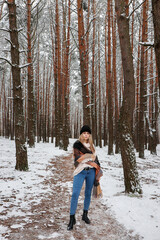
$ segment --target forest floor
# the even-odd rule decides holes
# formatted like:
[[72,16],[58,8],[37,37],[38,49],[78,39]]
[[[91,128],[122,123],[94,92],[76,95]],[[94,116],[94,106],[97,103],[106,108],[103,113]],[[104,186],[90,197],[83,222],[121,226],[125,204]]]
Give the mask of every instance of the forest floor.
[[[24,216],[18,215],[12,216],[5,218],[1,221],[1,225],[8,230],[1,235],[3,239],[14,240],[37,240],[42,239],[49,240],[47,239],[68,240],[80,239],[95,240],[139,240],[143,238],[137,235],[136,235],[131,231],[129,231],[115,219],[110,208],[99,199],[92,199],[89,212],[89,217],[91,221],[90,225],[85,224],[81,219],[83,209],[84,189],[84,185],[80,195],[76,216],[77,223],[72,231],[67,231],[67,225],[69,221],[69,211],[72,188],[72,182],[73,164],[71,160],[71,153],[67,156],[57,156],[49,160],[46,171],[51,171],[52,174],[48,174],[47,178],[42,179],[42,185],[44,189],[50,187],[51,191],[44,194],[40,193],[40,197],[36,195],[36,200],[34,195],[30,196],[29,200],[32,204],[30,210],[23,208],[25,201],[28,201],[28,197],[21,200],[19,198],[18,206],[24,214]],[[6,215],[7,211],[11,211],[15,206],[14,204],[10,204],[8,208],[0,214]],[[6,203],[11,200],[4,196],[2,197],[1,205]],[[13,191],[11,198],[16,199],[17,192]],[[39,198],[40,202],[37,202],[37,198]],[[18,228],[20,224],[22,228]],[[42,178],[44,176],[38,176]]]

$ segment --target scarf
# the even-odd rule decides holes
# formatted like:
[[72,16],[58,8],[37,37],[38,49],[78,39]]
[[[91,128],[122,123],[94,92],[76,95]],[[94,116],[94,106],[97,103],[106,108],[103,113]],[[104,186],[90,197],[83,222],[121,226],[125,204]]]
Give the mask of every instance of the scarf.
[[[90,167],[94,167],[96,170],[94,185],[93,193],[94,197],[98,197],[102,196],[102,192],[101,190],[99,180],[100,182],[100,178],[103,174],[102,169],[101,171],[99,160],[98,162],[98,157],[90,150],[83,145],[78,139],[74,144],[73,146],[74,154],[74,163],[75,167],[76,168],[77,168],[80,163],[83,163],[83,167],[79,169],[82,170],[83,170],[86,165]],[[75,172],[76,172],[76,170],[75,168]]]

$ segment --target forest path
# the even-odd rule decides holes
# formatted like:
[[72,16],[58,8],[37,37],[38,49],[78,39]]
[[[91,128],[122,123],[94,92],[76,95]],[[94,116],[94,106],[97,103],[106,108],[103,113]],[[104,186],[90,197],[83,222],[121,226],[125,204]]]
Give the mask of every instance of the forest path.
[[[28,224],[24,223],[23,216],[16,216],[4,221],[3,226],[9,227],[14,222],[15,226],[19,224],[23,225],[23,228],[12,228],[8,236],[5,233],[4,238],[10,240],[37,240],[42,239],[46,240],[50,239],[65,240],[104,240],[140,240],[139,236],[135,236],[130,232],[125,229],[122,225],[118,223],[106,205],[103,205],[101,200],[92,199],[89,212],[89,218],[92,220],[90,225],[85,224],[81,219],[83,209],[84,189],[84,185],[80,196],[76,216],[77,223],[72,231],[67,231],[67,225],[69,221],[69,211],[73,176],[72,178],[73,168],[73,162],[71,154],[70,155],[61,157],[58,156],[50,160],[50,161],[46,169],[51,170],[54,174],[48,176],[43,182],[44,187],[50,187],[52,194],[51,192],[40,197],[41,201],[31,205],[31,213],[25,213],[28,218]],[[30,200],[34,201],[34,197]]]

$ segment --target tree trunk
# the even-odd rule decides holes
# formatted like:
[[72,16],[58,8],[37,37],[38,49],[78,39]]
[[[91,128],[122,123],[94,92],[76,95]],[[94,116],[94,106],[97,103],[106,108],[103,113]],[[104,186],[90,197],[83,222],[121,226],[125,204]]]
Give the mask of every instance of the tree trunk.
[[156,0],[152,0],[152,12],[153,16],[154,30],[154,45],[156,58],[156,62],[158,74],[159,94],[160,92],[160,1]]
[[43,108],[42,113],[42,118],[41,120],[42,122],[41,127],[42,125],[42,130],[43,142],[46,142],[46,111],[45,102],[46,104],[45,98],[45,94],[46,78],[46,59],[44,59],[43,74],[43,80],[42,87],[43,85],[42,90],[42,110]]
[[[94,102],[95,98],[95,31],[96,19],[94,19],[93,22],[93,33],[92,42],[93,40],[92,45],[92,77],[91,94],[91,117],[92,129],[95,129],[95,110],[94,112],[95,108],[95,100]],[[93,0],[92,6],[93,10],[93,18],[95,15],[95,0]],[[93,131],[92,135],[94,142],[95,140],[95,131]]]
[[98,73],[99,89],[98,93],[99,97],[98,95],[99,101],[99,113],[98,120],[99,118],[98,125],[98,140],[99,144],[98,144],[101,149],[102,147],[102,116],[101,101],[101,79],[100,58],[101,58],[100,51],[100,18],[98,24],[98,30],[99,28],[98,33]]
[[70,21],[71,15],[70,8],[71,2],[72,1],[68,0],[68,26],[67,37],[67,41],[65,38],[65,46],[64,44],[65,50],[65,56],[64,73],[64,86],[65,84],[64,93],[64,115],[63,132],[63,148],[66,152],[69,142],[69,122],[68,113],[69,95],[69,58],[70,40]]
[[25,144],[24,127],[23,103],[22,92],[22,88],[20,76],[19,57],[19,51],[18,34],[16,18],[16,8],[15,1],[13,0],[8,0],[9,18],[10,39],[12,43],[11,46],[11,53],[12,69],[13,89],[13,94],[14,104],[13,109],[14,107],[15,125],[15,134],[16,154],[16,164],[15,168],[18,170],[24,170],[22,171],[28,170],[27,149]]
[[33,83],[33,71],[32,54],[31,37],[31,0],[27,0],[27,31],[28,49],[28,55],[27,57],[29,65],[28,68],[28,141],[29,147],[34,147],[35,143],[35,122],[34,115],[35,117],[34,100]]
[[81,75],[82,90],[83,108],[83,124],[85,124],[90,125],[90,117],[89,98],[89,91],[88,87],[87,68],[87,57],[86,45],[84,28],[83,11],[83,0],[77,0],[77,4],[78,22],[78,30],[79,48],[80,63]]
[[63,148],[63,141],[62,137],[63,133],[63,123],[62,104],[63,97],[62,84],[62,76],[61,72],[62,68],[61,59],[62,54],[61,51],[61,47],[60,28],[59,9],[59,5],[58,0],[56,0],[56,4],[55,23],[55,52],[54,71],[55,89],[55,139],[55,146],[58,147]]
[[3,126],[2,128],[3,124],[3,112],[4,114],[3,107],[3,100],[2,95],[3,97],[3,92],[6,92],[4,91],[5,79],[4,78],[5,74],[5,70],[3,70],[3,74],[1,84],[0,100],[0,111],[1,109],[0,114],[0,136],[3,136]]
[[58,146],[61,148],[63,148],[63,141],[62,137],[63,133],[63,127],[62,110],[62,98],[63,100],[62,91],[62,84],[61,63],[61,46],[60,29],[59,11],[59,5],[58,0],[56,0],[56,26],[57,44],[57,63],[56,68],[57,66],[57,71],[58,89],[58,113],[57,111],[58,117],[58,128],[57,137],[56,135]]
[[37,109],[36,113],[37,113],[36,119],[37,123],[36,121],[37,128],[36,126],[37,130],[37,141],[39,144],[40,138],[40,76],[39,78],[40,72],[40,68],[39,64],[40,62],[39,55],[40,57],[39,46],[39,37],[38,39],[38,43],[37,58],[37,63],[36,78],[36,111]]
[[11,97],[10,104],[10,139],[13,140],[14,140],[14,122],[13,107],[13,103],[12,98],[13,100],[12,84],[12,77],[10,73],[10,99]]
[[58,147],[59,142],[58,135],[59,137],[58,122],[58,72],[57,70],[58,60],[57,47],[58,49],[57,44],[57,34],[55,34],[55,51],[54,66],[54,96],[55,112],[55,147]]
[[111,0],[108,0],[108,33],[108,122],[109,136],[108,149],[108,153],[109,155],[113,154],[113,87],[111,75],[111,30]]
[[106,80],[105,78],[106,82],[106,99],[105,110],[105,114],[104,121],[107,121],[104,124],[104,146],[106,146],[108,142],[107,141],[108,133],[107,135],[108,131],[108,121],[107,117],[108,101],[108,69],[107,54],[107,14],[108,16],[107,12],[108,13],[106,10],[105,23],[105,68]]
[[115,146],[116,144],[115,149],[115,153],[118,154],[120,149],[119,149],[118,128],[119,113],[118,96],[117,83],[117,79],[116,62],[116,46],[117,48],[116,39],[116,17],[115,13],[113,16],[113,10],[112,12],[112,34],[113,50],[113,56],[112,60],[113,76],[114,89],[115,105]]
[[[140,138],[139,145],[139,156],[140,158],[144,158],[144,154],[145,136],[145,128],[144,124],[146,105],[146,96],[147,88],[146,90],[145,71],[145,47],[143,46],[141,46],[141,54],[140,79],[140,107],[139,124],[139,140]],[[142,42],[145,42],[146,40],[147,22],[146,7],[147,9],[146,1],[143,5],[143,15],[142,32]]]
[[49,69],[50,71],[49,65],[48,63],[47,72],[46,82],[46,86],[45,88],[46,92],[45,96],[46,94],[45,101],[45,110],[46,108],[45,113],[45,118],[46,134],[46,142],[49,142],[49,90],[50,86],[48,85],[50,85],[49,80],[50,82]]
[[[131,45],[132,53],[133,53],[134,39],[134,11],[132,14],[132,35],[131,40],[132,38]],[[135,0],[133,0],[133,12],[135,8]]]
[[51,93],[50,89],[51,87],[51,83],[52,71],[52,66],[50,69],[49,81],[48,86],[48,92],[47,96],[48,94],[47,99],[48,100],[47,107],[47,138],[49,143],[50,133],[50,126],[51,128],[50,119],[50,115],[51,117],[50,110],[50,102],[51,96],[50,91]]
[[55,101],[57,97],[57,96],[55,97],[56,92],[57,94],[57,85],[55,77],[56,77],[56,73],[55,58],[55,48],[54,43],[53,28],[53,19],[51,9],[50,12],[50,28],[51,34],[52,48],[52,52],[53,64],[54,80],[55,81],[54,84],[55,84],[53,97],[52,102],[52,118],[51,125],[52,123],[51,132],[51,143],[55,142],[54,141],[54,134],[56,127],[55,114],[56,110],[55,112],[56,106]]
[[124,76],[124,88],[123,103],[120,112],[119,128],[120,138],[120,145],[124,174],[125,192],[129,193],[132,192],[132,193],[136,192],[141,193],[142,191],[139,182],[137,169],[136,162],[136,158],[132,138],[132,132],[131,134],[132,127],[133,113],[135,101],[135,90],[134,75],[133,62],[132,53],[129,34],[129,20],[126,13],[125,8],[125,2],[122,0],[115,0],[115,7],[117,15],[118,30],[119,34],[121,50],[123,70]]
[[[135,86],[136,94],[136,110],[135,127],[135,135],[134,133],[135,147],[138,152],[139,150],[139,114],[140,106],[139,108],[140,102],[140,85],[139,87],[140,79],[140,61],[139,63],[140,55],[140,44],[138,46],[138,58],[136,72],[136,88]],[[139,29],[139,41],[140,43],[141,32],[141,26]]]

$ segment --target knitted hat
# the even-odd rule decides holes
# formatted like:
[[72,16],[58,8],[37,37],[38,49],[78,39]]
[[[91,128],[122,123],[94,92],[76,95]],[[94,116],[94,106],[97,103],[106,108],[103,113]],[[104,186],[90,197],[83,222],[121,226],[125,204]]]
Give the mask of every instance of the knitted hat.
[[83,132],[87,132],[91,134],[91,130],[89,126],[87,125],[85,125],[81,128],[80,133],[81,135]]

